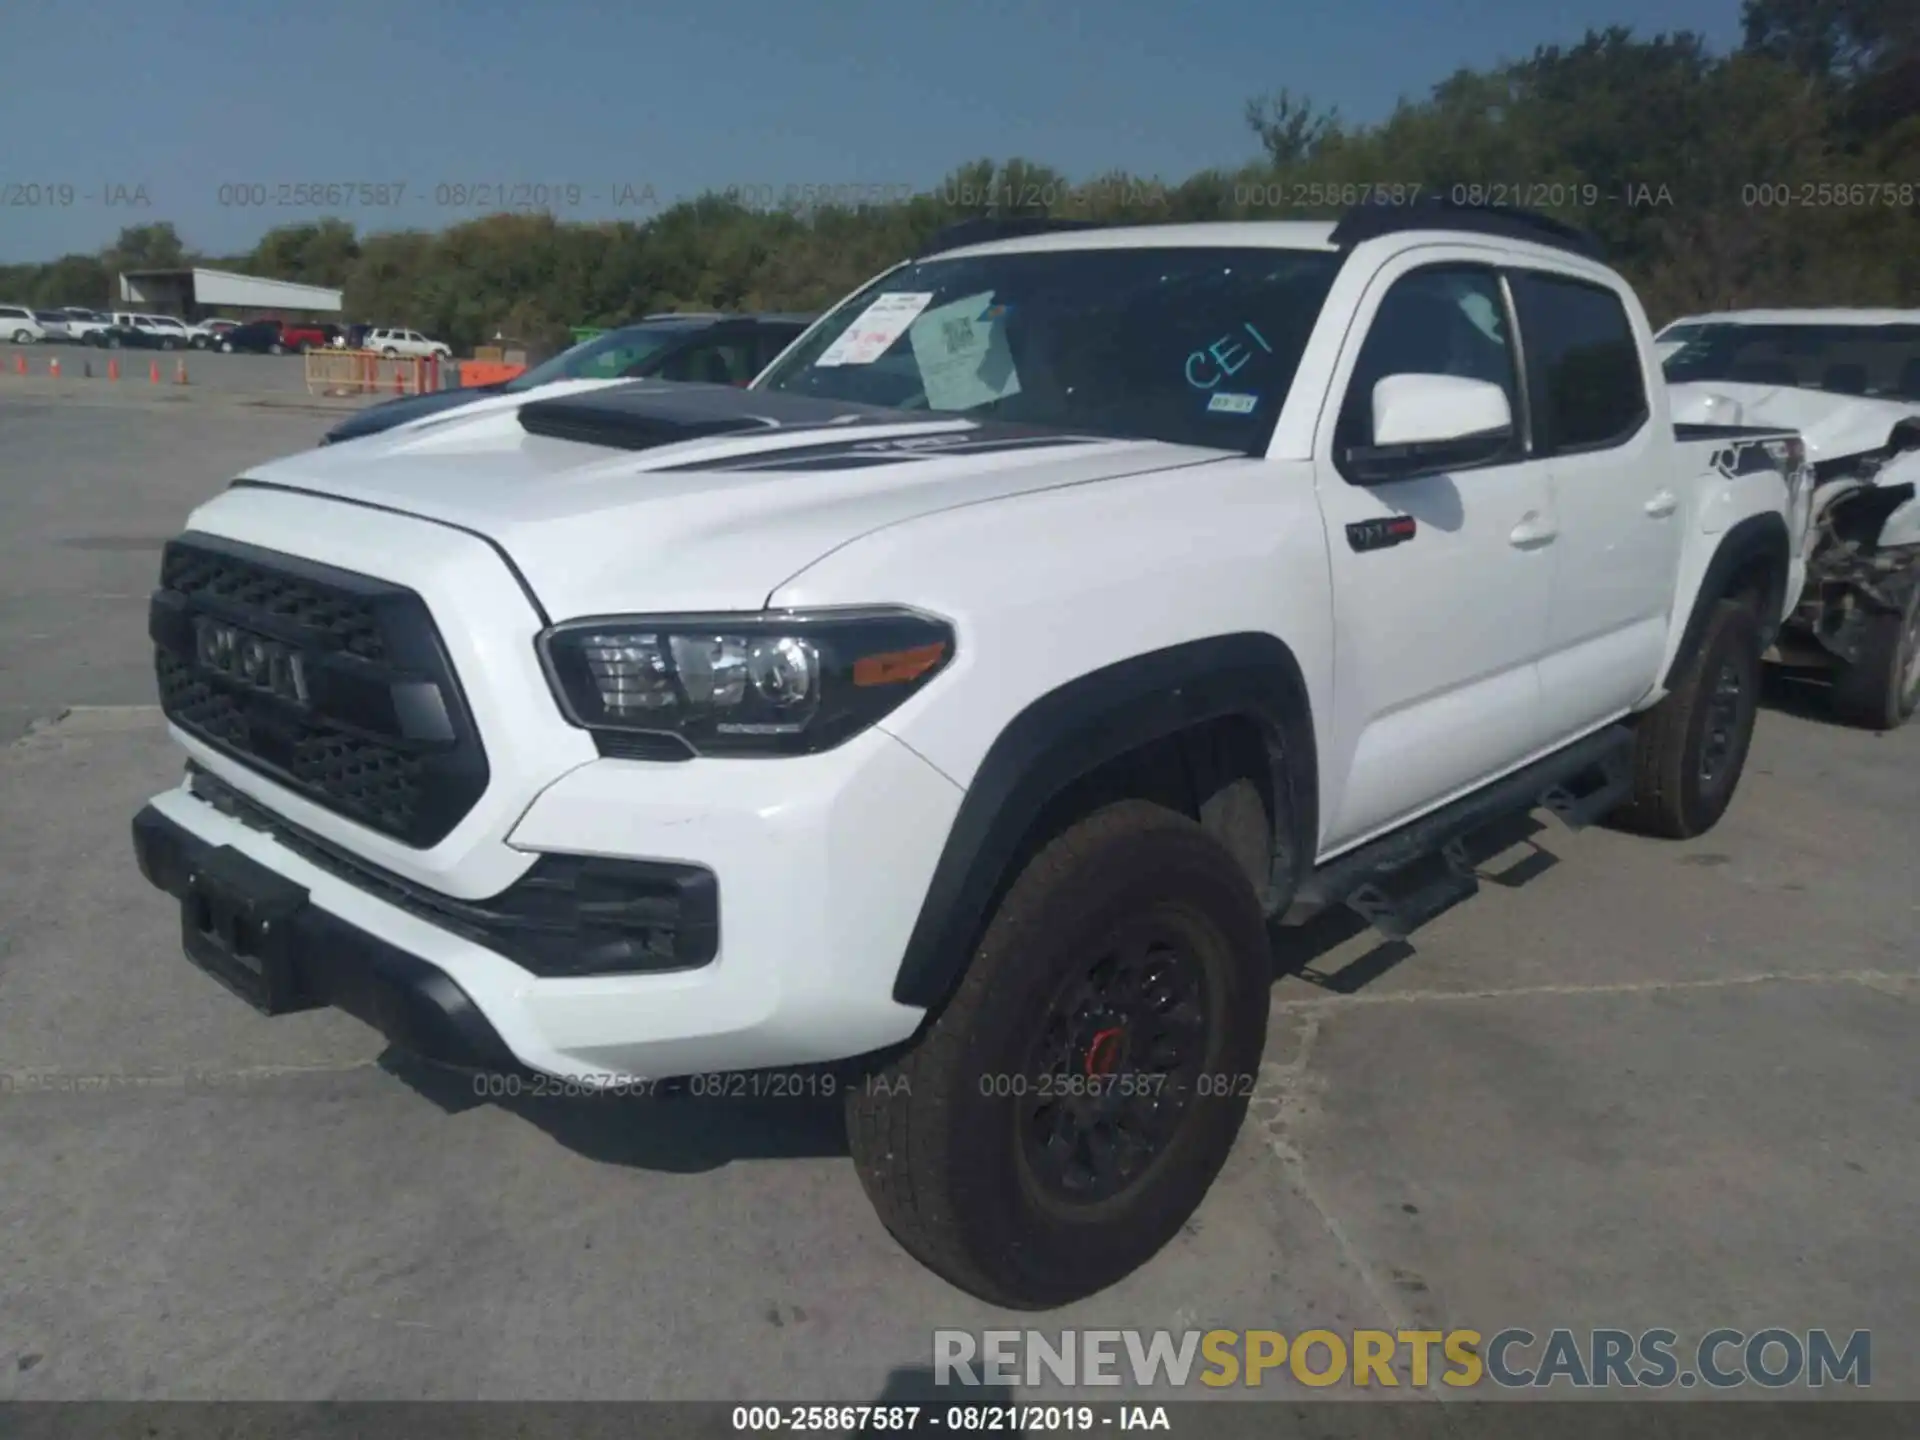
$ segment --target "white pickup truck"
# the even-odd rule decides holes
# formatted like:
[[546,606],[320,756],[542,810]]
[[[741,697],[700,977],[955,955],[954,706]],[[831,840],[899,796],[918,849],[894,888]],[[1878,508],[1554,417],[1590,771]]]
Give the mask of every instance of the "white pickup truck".
[[1734,795],[1753,729],[1761,657],[1797,589],[1809,472],[1791,432],[1674,427],[1644,314],[1627,285],[1572,231],[1512,212],[1367,208],[1335,223],[1065,228],[934,250],[879,277],[821,319],[746,389],[640,380],[500,401],[249,469],[167,546],[150,614],[161,698],[189,771],[132,823],[142,873],[180,901],[188,956],[267,1014],[337,1004],[426,1059],[588,1090],[645,1091],[680,1076],[760,1077],[728,1094],[843,1096],[858,1173],[890,1232],[937,1273],[995,1303],[1043,1308],[1097,1291],[1150,1259],[1199,1205],[1228,1154],[1260,1072],[1273,964],[1267,928],[1343,903],[1398,935],[1476,888],[1461,838],[1492,816],[1535,808],[1677,838],[1713,827]]
[[1920,711],[1920,430],[1920,311],[1832,309],[1735,311],[1687,320],[1682,344],[1664,362],[1676,420],[1792,427],[1801,437],[1815,474],[1805,587],[1772,652],[1777,661],[1826,674],[1833,710],[1846,721],[1877,730],[1898,729]]

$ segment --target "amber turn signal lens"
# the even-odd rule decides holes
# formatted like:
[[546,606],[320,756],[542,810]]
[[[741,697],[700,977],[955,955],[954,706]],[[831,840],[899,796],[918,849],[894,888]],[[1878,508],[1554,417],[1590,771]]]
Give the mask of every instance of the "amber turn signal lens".
[[909,682],[920,677],[941,663],[947,648],[943,642],[858,658],[853,667],[853,683],[857,688]]

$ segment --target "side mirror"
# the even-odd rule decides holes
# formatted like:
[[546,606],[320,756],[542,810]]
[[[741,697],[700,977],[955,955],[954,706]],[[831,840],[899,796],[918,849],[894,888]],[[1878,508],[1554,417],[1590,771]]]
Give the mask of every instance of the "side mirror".
[[1373,444],[1350,447],[1343,457],[1344,467],[1359,484],[1382,484],[1493,461],[1509,448],[1515,435],[1511,405],[1503,388],[1489,382],[1449,375],[1411,373],[1386,376],[1375,385],[1372,396]]

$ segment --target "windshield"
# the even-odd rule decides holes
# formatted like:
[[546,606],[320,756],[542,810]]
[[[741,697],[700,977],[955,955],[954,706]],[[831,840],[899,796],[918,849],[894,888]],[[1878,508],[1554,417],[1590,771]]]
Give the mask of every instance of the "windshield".
[[1663,370],[1670,383],[1718,381],[1810,389],[1830,393],[1920,401],[1920,323],[1880,325],[1708,325],[1665,361]]
[[522,373],[504,388],[518,392],[563,379],[619,379],[674,341],[690,333],[687,326],[640,326],[618,329],[587,340]]
[[1331,252],[1198,247],[1037,251],[926,260],[897,269],[839,306],[813,335],[774,366],[753,388],[859,403],[1255,453],[1263,451],[1341,257]]

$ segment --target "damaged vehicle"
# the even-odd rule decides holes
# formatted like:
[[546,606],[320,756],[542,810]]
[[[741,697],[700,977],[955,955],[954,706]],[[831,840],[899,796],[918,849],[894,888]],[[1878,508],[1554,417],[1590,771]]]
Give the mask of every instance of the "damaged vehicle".
[[1802,434],[1815,475],[1807,534],[1806,581],[1801,598],[1768,657],[1778,663],[1828,672],[1834,713],[1848,722],[1877,730],[1898,729],[1920,709],[1920,455],[1920,310],[1800,310],[1747,312],[1710,317],[1665,363],[1676,420],[1697,424],[1784,426]]

